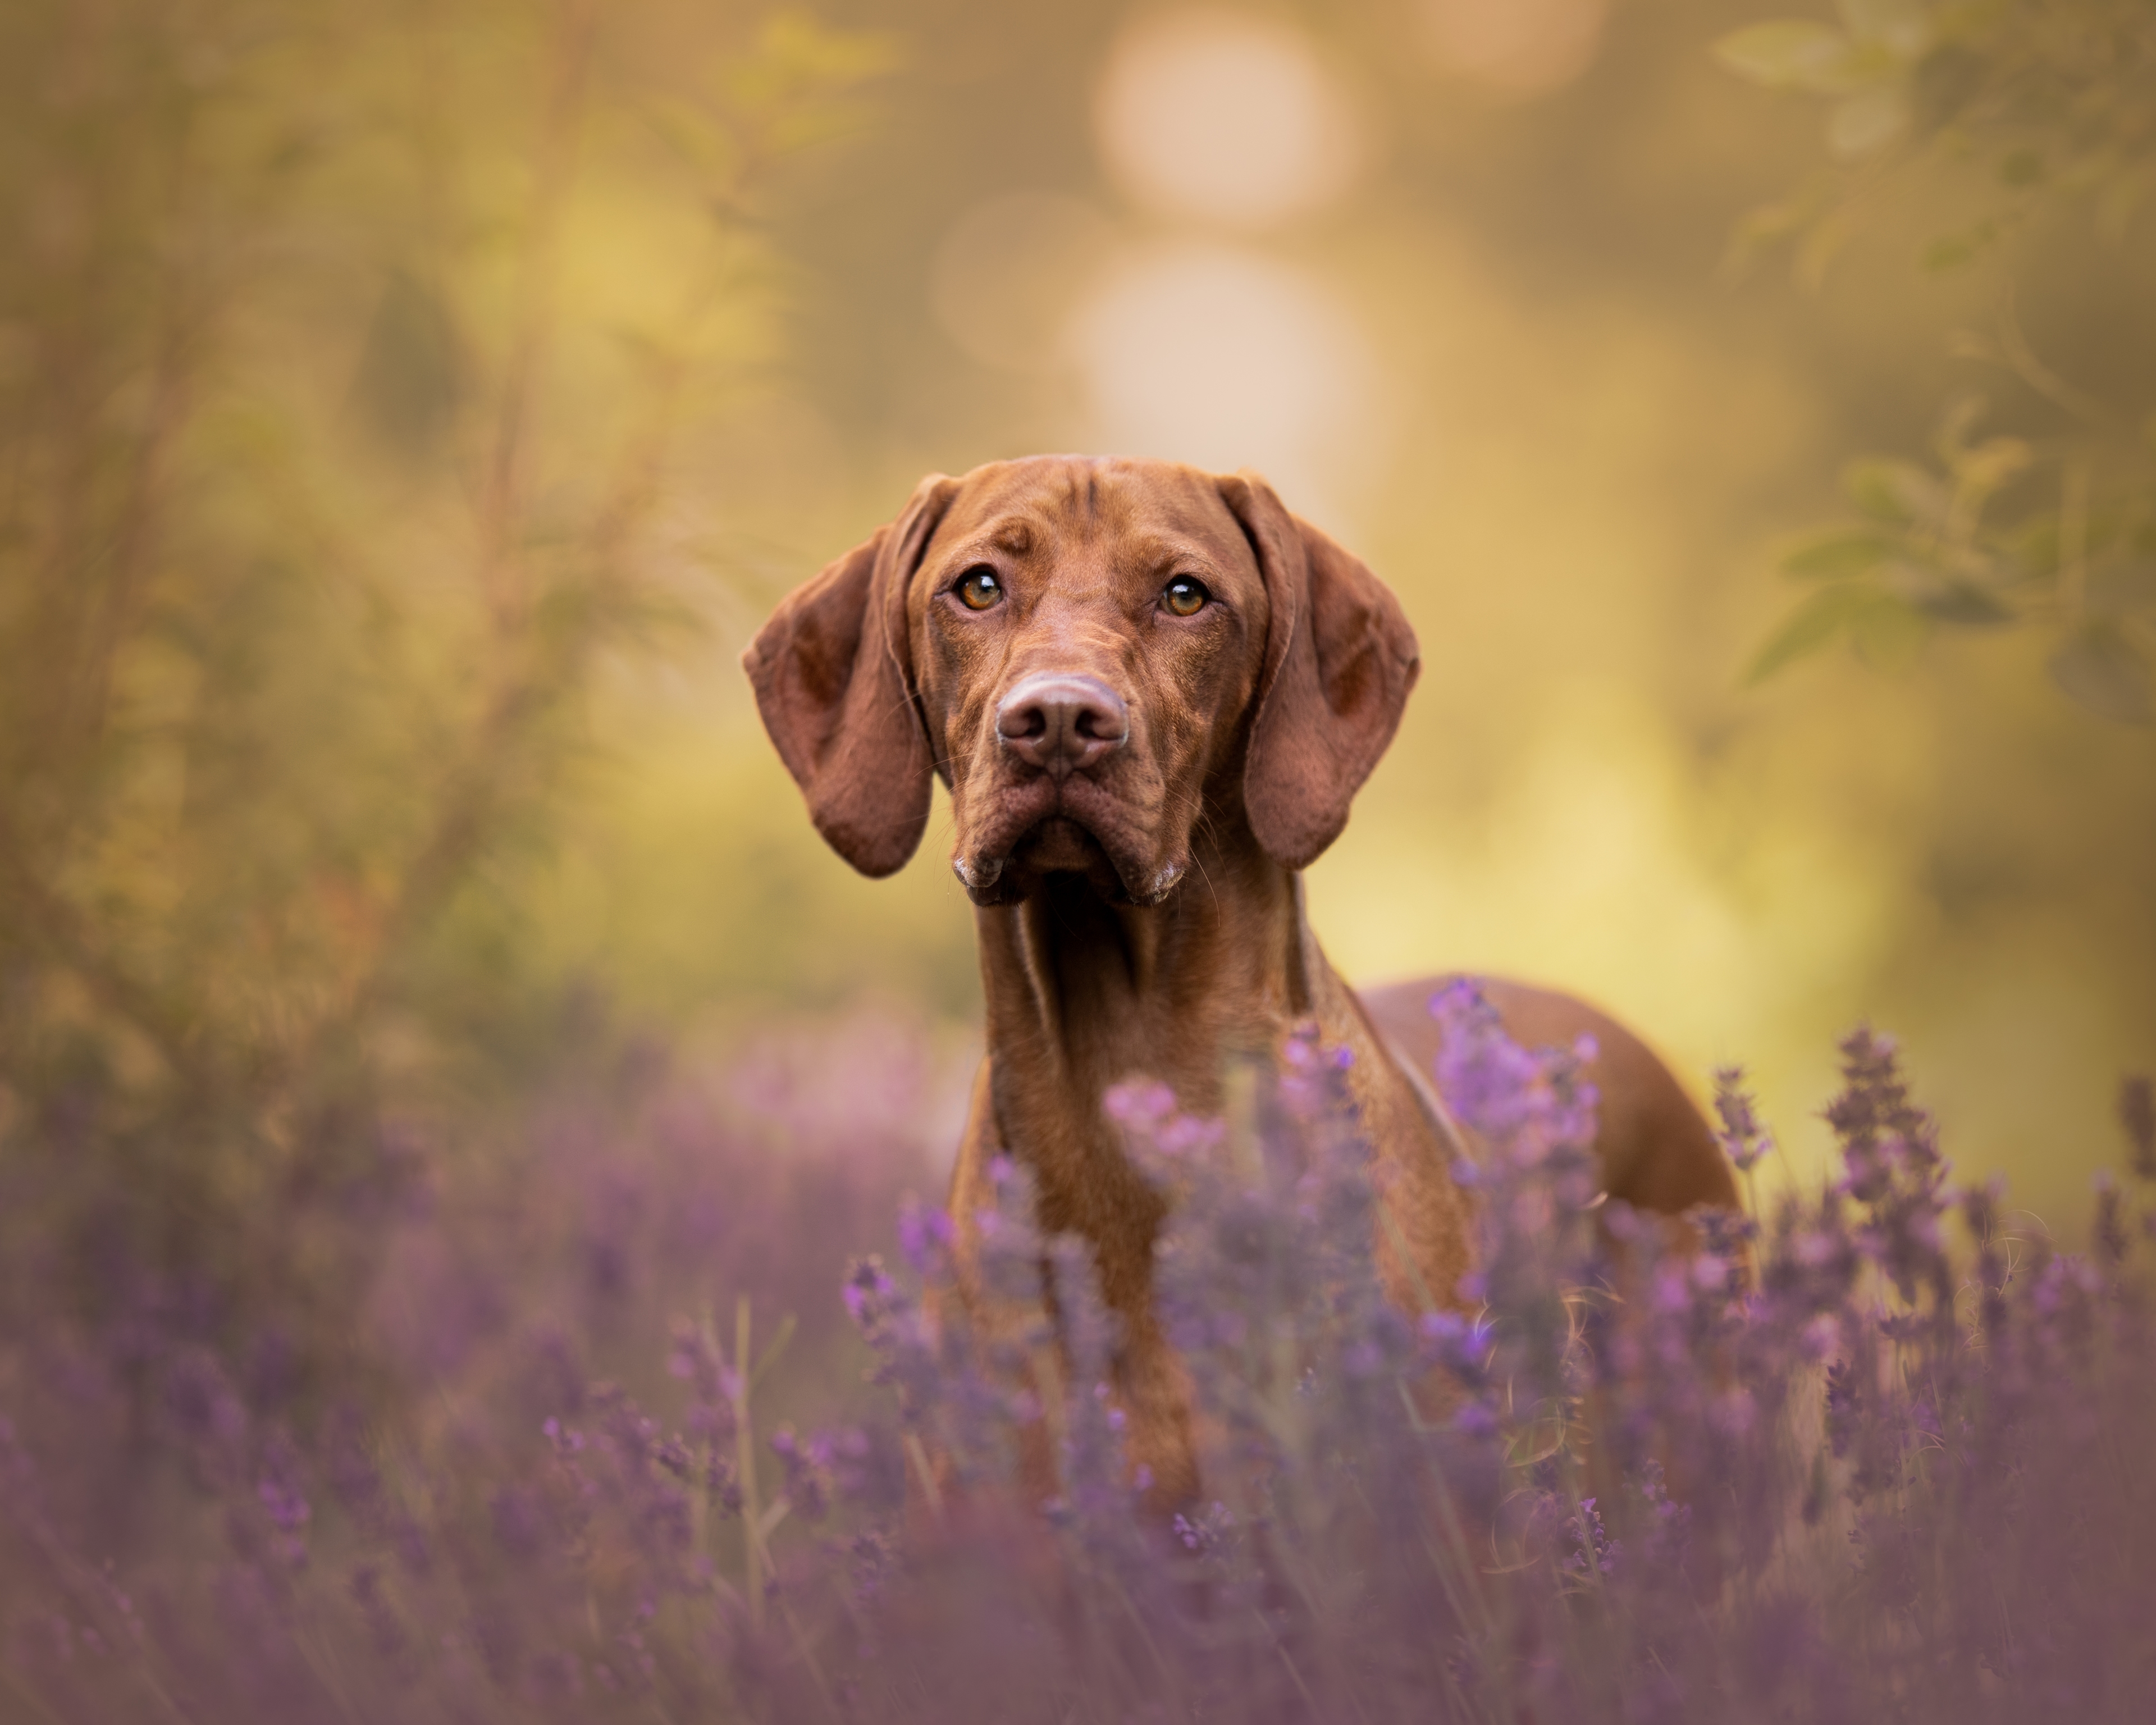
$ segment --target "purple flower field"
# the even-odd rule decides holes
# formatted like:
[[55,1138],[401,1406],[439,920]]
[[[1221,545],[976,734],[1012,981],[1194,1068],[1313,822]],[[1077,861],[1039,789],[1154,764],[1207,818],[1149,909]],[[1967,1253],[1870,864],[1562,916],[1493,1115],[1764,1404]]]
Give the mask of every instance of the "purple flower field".
[[[38,1223],[61,1204],[18,1162],[6,1197],[8,1328],[0,1363],[0,1717],[49,1721],[930,1720],[2139,1720],[2156,1688],[2156,1488],[2142,1459],[2156,1404],[2148,1255],[2156,1223],[2156,1127],[2145,1080],[2121,1095],[2128,1180],[2102,1190],[2086,1255],[2011,1232],[1999,1191],[1958,1189],[1887,1038],[1853,1033],[1828,1116],[1845,1158],[1842,1179],[1675,1250],[1658,1224],[1596,1204],[1578,1052],[1518,1049],[1466,983],[1433,1001],[1450,1027],[1441,1086],[1493,1147],[1475,1170],[1486,1240],[1468,1312],[1389,1305],[1373,1261],[1384,1215],[1327,1049],[1295,1043],[1245,1124],[1191,1120],[1143,1084],[1111,1098],[1132,1148],[1176,1199],[1158,1285],[1201,1411],[1208,1494],[1162,1526],[1121,1456],[1109,1327],[1070,1243],[1034,1235],[1022,1168],[1002,1170],[986,1280],[1020,1296],[1055,1265],[1063,1337],[1022,1324],[977,1337],[948,1297],[947,1221],[925,1202],[946,1085],[926,1046],[866,1024],[765,1044],[716,1086],[639,1055],[528,1104],[512,1155],[460,1163],[415,1125],[362,1186],[290,1196],[279,1216],[289,1257],[343,1276],[341,1304],[285,1307],[152,1271],[123,1233],[39,1256]],[[1732,1072],[1717,1098],[1730,1153],[1748,1173],[1773,1145]],[[1045,1442],[1058,1459],[1059,1496],[1018,1504],[1015,1458]],[[53,1280],[98,1263],[95,1300]]]

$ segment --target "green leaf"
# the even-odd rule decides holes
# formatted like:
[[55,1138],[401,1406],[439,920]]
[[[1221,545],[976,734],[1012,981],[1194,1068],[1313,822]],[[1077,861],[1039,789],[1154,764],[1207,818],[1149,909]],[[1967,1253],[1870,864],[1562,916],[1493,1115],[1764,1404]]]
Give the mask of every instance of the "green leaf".
[[656,133],[706,186],[730,186],[741,172],[744,151],[735,132],[711,108],[677,95],[664,94],[650,98],[642,107],[644,116]]
[[1726,277],[1737,280],[1770,249],[1818,225],[1834,207],[1838,188],[1834,175],[1821,172],[1809,177],[1789,198],[1748,212],[1736,225],[1720,269]]
[[1999,177],[2004,184],[2017,189],[2028,188],[2039,183],[2046,177],[2046,166],[2042,154],[2034,148],[2022,147],[2010,151],[1999,162]]
[[1851,643],[1863,662],[1875,669],[1891,673],[1900,673],[1912,665],[1929,632],[1929,620],[1922,611],[1902,598],[1876,592],[1850,620]]
[[1987,218],[1958,234],[1943,235],[1928,243],[1919,257],[1922,267],[1931,273],[1943,274],[1968,266],[1991,251],[2000,235],[1997,224]]
[[1965,580],[1953,580],[1915,598],[1915,608],[1933,620],[1961,627],[1994,627],[2013,621],[2015,613],[1993,593],[1978,583]]
[[2123,723],[2146,726],[2152,721],[2151,679],[2148,666],[2138,651],[2115,625],[2098,619],[2082,625],[2051,656],[2048,666],[2054,683],[2067,696],[2097,715]]
[[1882,597],[1875,588],[1846,583],[1817,591],[1794,610],[1761,647],[1743,675],[1743,686],[1756,686],[1789,665],[1822,650],[1850,629],[1866,611],[1879,605]]
[[1841,94],[1851,87],[1848,78],[1852,45],[1842,34],[1823,24],[1806,20],[1779,20],[1753,25],[1722,38],[1712,50],[1726,68],[1743,77],[1771,88],[1798,89],[1817,93]]
[[2035,450],[2026,440],[2010,437],[1996,437],[1979,444],[1948,450],[1958,483],[1981,496],[1987,496],[2030,467],[2035,460]]
[[1874,520],[1890,524],[1935,526],[1944,521],[1949,506],[1947,491],[1938,478],[1911,463],[1893,459],[1869,459],[1852,463],[1844,472],[1844,490],[1861,512]]
[[1781,558],[1779,567],[1782,573],[1795,578],[1846,578],[1866,574],[1897,554],[1900,547],[1897,537],[1871,528],[1837,526],[1807,535],[1794,542]]
[[2060,524],[2057,511],[2048,508],[2025,517],[2004,535],[2005,545],[2014,563],[2022,571],[2025,578],[2054,581],[2058,572],[2060,550]]

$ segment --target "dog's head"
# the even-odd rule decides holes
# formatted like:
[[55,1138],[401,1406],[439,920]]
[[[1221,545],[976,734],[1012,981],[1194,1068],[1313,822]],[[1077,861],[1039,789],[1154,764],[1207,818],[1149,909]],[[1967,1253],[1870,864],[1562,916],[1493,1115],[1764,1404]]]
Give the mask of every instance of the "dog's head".
[[765,724],[827,841],[868,875],[895,872],[917,848],[930,808],[932,771],[950,786],[957,835],[952,865],[977,903],[1016,902],[1051,873],[1081,873],[1111,900],[1158,904],[1182,880],[1201,820],[1230,843],[1243,831],[1281,865],[1302,868],[1338,835],[1353,797],[1391,739],[1419,665],[1415,640],[1394,598],[1362,563],[1286,511],[1264,481],[1155,461],[1042,456],[923,480],[898,518],[784,600],[743,657]]

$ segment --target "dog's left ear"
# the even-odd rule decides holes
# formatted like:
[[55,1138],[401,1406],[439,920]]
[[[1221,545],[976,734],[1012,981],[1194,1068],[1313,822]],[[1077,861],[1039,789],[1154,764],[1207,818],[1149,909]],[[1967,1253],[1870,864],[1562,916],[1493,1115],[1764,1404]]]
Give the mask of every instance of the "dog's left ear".
[[1304,868],[1329,845],[1346,825],[1350,802],[1394,737],[1419,668],[1419,644],[1396,599],[1363,563],[1285,509],[1270,486],[1253,475],[1221,479],[1220,493],[1252,543],[1271,607],[1266,648],[1244,777],[1245,807],[1254,833],[1267,855],[1290,868]]
[[959,483],[937,474],[922,480],[899,517],[784,598],[742,656],[766,729],[806,799],[817,830],[853,866],[872,877],[888,875],[904,865],[918,846],[931,808],[932,752],[912,688],[906,604],[907,588]]

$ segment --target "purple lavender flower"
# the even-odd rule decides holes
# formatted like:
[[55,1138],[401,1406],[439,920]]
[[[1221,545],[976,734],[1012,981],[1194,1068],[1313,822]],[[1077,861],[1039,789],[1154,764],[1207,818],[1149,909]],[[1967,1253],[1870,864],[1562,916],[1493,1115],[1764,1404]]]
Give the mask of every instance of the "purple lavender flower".
[[1430,1000],[1430,1011],[1445,1032],[1435,1074],[1439,1089],[1449,1106],[1471,1127],[1493,1138],[1508,1138],[1526,1119],[1542,1070],[1532,1055],[1504,1035],[1496,1010],[1485,999],[1479,983],[1467,977],[1454,979]]
[[1561,1565],[1566,1573],[1583,1578],[1591,1574],[1606,1576],[1614,1572],[1622,1552],[1622,1544],[1609,1535],[1597,1508],[1597,1498],[1589,1495],[1580,1499],[1576,1511],[1565,1517],[1566,1533],[1572,1548]]
[[1202,1509],[1174,1514],[1170,1526],[1174,1537],[1184,1550],[1196,1556],[1215,1553],[1232,1537],[1238,1525],[1235,1512],[1217,1499]]
[[1938,1151],[1933,1122],[1910,1101],[1892,1040],[1861,1026],[1843,1044],[1845,1089],[1825,1112],[1841,1143],[1847,1173],[1838,1189],[1866,1208],[1869,1218],[1856,1232],[1862,1252],[1887,1274],[1906,1303],[1928,1294],[1933,1311],[1943,1314],[1951,1307],[1952,1274],[1943,1249],[1941,1224],[1948,1206],[1941,1191],[1949,1168]]
[[851,1537],[845,1547],[850,1584],[855,1599],[864,1605],[874,1602],[898,1570],[900,1558],[895,1541],[883,1529],[870,1527]]
[[804,1439],[798,1435],[790,1425],[781,1425],[767,1441],[783,1465],[784,1495],[796,1513],[810,1524],[822,1520],[834,1501],[859,1489],[868,1446],[865,1435],[857,1430],[819,1431]]
[[[1847,1178],[1748,1220],[1701,1218],[1681,1241],[1661,1219],[1581,1199],[1594,1168],[1581,1050],[1521,1050],[1464,984],[1446,991],[1448,1070],[1486,1152],[1476,1191],[1485,1243],[1472,1312],[1396,1307],[1375,1273],[1378,1196],[1335,1050],[1299,1034],[1258,1088],[1250,1143],[1142,1084],[1115,1100],[1132,1155],[1175,1195],[1150,1271],[1196,1416],[1202,1493],[1173,1502],[1128,1453],[1120,1337],[1082,1246],[1037,1229],[1022,1168],[998,1168],[983,1226],[984,1276],[1044,1317],[982,1327],[951,1292],[947,1224],[900,1198],[919,1161],[879,1175],[872,1216],[844,1195],[857,1172],[781,1098],[758,1117],[788,1154],[677,1111],[649,1128],[672,1147],[632,1172],[646,1202],[606,1219],[633,1269],[603,1301],[590,1295],[593,1163],[649,1144],[598,1105],[546,1139],[560,1166],[475,1209],[447,1173],[430,1209],[381,1213],[411,1245],[382,1257],[418,1299],[355,1305],[349,1368],[329,1378],[305,1314],[280,1312],[297,1366],[263,1369],[264,1325],[242,1297],[122,1272],[109,1322],[25,1322],[0,1351],[0,1651],[8,1681],[67,1723],[187,1714],[215,1718],[849,1717],[872,1725],[941,1717],[1718,1719],[2138,1717],[2143,1606],[2156,1583],[2156,1502],[2117,1461],[2156,1420],[2156,1335],[2145,1297],[2146,1245],[2119,1188],[2101,1190],[2087,1255],[2062,1250],[1989,1189],[1958,1193],[1884,1038],[1853,1036],[1832,1121],[1848,1148]],[[669,1311],[781,1310],[817,1276],[825,1291],[781,1368],[711,1317],[665,1322]],[[501,1314],[447,1350],[417,1333],[432,1287]],[[1732,1075],[1720,1117],[1734,1155],[1767,1139]],[[1053,1466],[1052,1507],[1019,1500],[1027,1456]],[[838,1237],[888,1257],[791,1260]],[[834,1103],[834,1140],[866,1128]]]
[[295,1486],[266,1476],[258,1482],[257,1495],[275,1527],[288,1534],[296,1533],[308,1524],[312,1514],[311,1505]]
[[927,1275],[948,1251],[955,1235],[950,1216],[942,1209],[923,1206],[909,1196],[901,1209],[898,1224],[901,1249],[907,1260],[917,1274]]
[[1722,1127],[1716,1136],[1735,1167],[1746,1175],[1776,1147],[1773,1137],[1758,1120],[1753,1097],[1743,1086],[1745,1074],[1742,1066],[1730,1065],[1715,1071],[1715,1106]]

